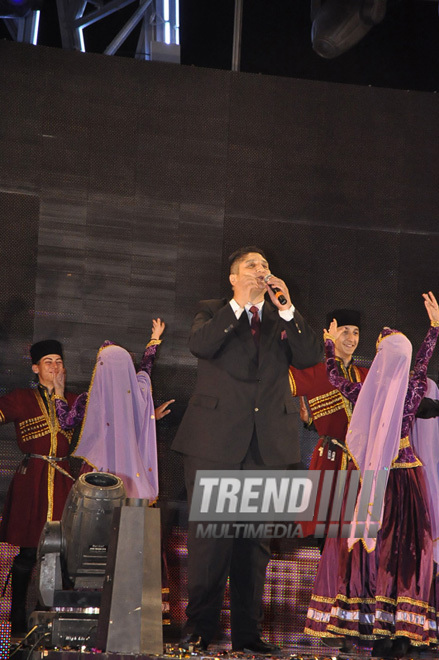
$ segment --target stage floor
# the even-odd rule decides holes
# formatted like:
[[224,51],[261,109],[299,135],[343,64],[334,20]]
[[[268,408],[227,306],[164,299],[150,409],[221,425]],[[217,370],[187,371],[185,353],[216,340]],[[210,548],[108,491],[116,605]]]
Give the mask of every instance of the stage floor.
[[[164,644],[164,655],[140,654],[133,655],[129,654],[107,653],[90,650],[52,649],[38,650],[33,650],[28,646],[16,649],[9,657],[13,657],[17,660],[69,660],[176,660],[191,659],[196,660],[205,658],[209,660],[246,660],[253,657],[273,657],[282,660],[369,660],[371,656],[371,648],[355,647],[350,653],[343,653],[339,649],[326,647],[317,640],[316,645],[303,647],[295,646],[283,647],[277,656],[266,656],[232,652],[228,643],[212,645],[207,652],[199,653],[191,653],[180,649],[178,645]],[[413,658],[413,660],[437,660],[439,656],[439,650],[411,650],[404,658]]]

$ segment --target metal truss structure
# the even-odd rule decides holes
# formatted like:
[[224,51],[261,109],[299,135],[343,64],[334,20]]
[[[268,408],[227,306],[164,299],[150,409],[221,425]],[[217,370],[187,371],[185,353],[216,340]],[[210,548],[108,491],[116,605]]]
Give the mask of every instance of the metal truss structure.
[[[32,44],[39,44],[39,24],[44,12],[56,12],[62,48],[68,50],[100,52],[109,55],[119,54],[143,60],[158,60],[180,63],[180,16],[179,0],[55,0],[0,0],[0,18],[6,27],[11,39]],[[328,12],[324,12],[322,44],[333,42],[342,29],[344,47],[338,52],[330,54],[320,51],[313,39],[313,49],[323,57],[333,57],[354,45],[363,36],[357,28],[362,27],[365,34],[374,23],[368,17],[367,11],[376,6],[382,7],[378,23],[385,16],[387,0],[318,0],[309,0],[314,33],[318,32],[316,25],[320,8],[324,5],[336,10],[338,2],[346,6],[345,16],[333,10],[333,19],[328,28]],[[240,71],[243,9],[244,0],[234,0],[232,71]],[[97,40],[98,24],[113,15],[112,27],[116,26],[114,32],[108,29],[108,21],[104,24]],[[96,50],[96,41],[107,44]],[[417,2],[438,2],[438,0],[413,0]],[[350,35],[350,42],[346,42],[346,34]]]
[[0,19],[2,19],[13,41],[36,44],[38,39],[38,31],[39,27],[40,11],[25,8],[21,11],[20,7],[16,8],[11,4],[4,2],[0,2]]
[[[137,44],[132,54],[136,59],[147,60],[155,59],[180,63],[179,30],[179,0],[56,0],[56,4],[62,47],[67,50],[87,51],[87,28],[114,14],[117,22],[117,12],[131,5],[132,12],[127,20],[127,11],[117,26],[118,32],[105,47],[102,52],[108,55],[115,55],[128,37],[134,34],[137,36]],[[20,11],[4,11],[5,0],[0,0],[0,14],[13,40],[34,44],[38,44],[38,29],[41,9],[35,8],[38,3],[29,2],[26,9],[24,0]]]

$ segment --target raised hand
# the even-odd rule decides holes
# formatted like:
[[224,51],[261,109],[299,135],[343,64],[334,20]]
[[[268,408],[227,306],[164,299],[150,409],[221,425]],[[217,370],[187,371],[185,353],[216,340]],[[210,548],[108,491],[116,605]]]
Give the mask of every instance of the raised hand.
[[54,391],[56,395],[60,396],[64,396],[65,382],[65,377],[66,373],[64,367],[58,367],[53,373],[53,379]]
[[334,318],[331,322],[330,326],[327,330],[325,329],[323,330],[324,340],[328,339],[328,338],[335,342],[335,341],[339,339],[339,338],[343,332],[343,326],[339,328],[336,319]]
[[239,279],[235,277],[233,281],[234,293],[234,298],[243,308],[247,302],[251,302],[258,301],[263,298],[266,287],[264,280],[264,273],[256,270],[250,273],[245,272],[240,275]]
[[151,339],[159,340],[164,331],[165,327],[166,327],[164,322],[159,318],[152,320],[152,326]]
[[439,324],[439,306],[437,301],[433,293],[430,291],[427,293],[423,293],[424,303],[429,317],[432,324]]
[[[269,295],[271,300],[279,310],[286,310],[290,308],[292,304],[290,297],[289,291],[284,281],[272,275],[269,279],[268,282],[264,282],[265,287]],[[282,305],[279,301],[275,294],[270,287],[274,287],[280,290],[286,299],[287,300],[286,304]]]

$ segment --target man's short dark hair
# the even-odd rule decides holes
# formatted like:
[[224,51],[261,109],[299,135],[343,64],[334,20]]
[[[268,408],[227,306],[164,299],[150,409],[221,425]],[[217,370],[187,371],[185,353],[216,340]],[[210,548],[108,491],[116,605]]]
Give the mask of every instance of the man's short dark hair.
[[266,260],[267,260],[266,256],[263,250],[256,246],[244,246],[234,251],[228,258],[230,270],[231,273],[233,266],[237,265],[241,261],[242,261],[245,256],[250,253],[255,253],[259,254]]

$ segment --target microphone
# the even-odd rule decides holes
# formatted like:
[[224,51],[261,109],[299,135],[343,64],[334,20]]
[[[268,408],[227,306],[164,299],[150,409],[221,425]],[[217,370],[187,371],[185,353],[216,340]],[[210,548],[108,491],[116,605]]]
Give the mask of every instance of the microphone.
[[280,289],[277,287],[273,285],[269,284],[269,280],[272,276],[272,274],[267,274],[264,278],[264,282],[268,284],[270,288],[280,303],[281,305],[285,305],[287,302],[287,300]]

